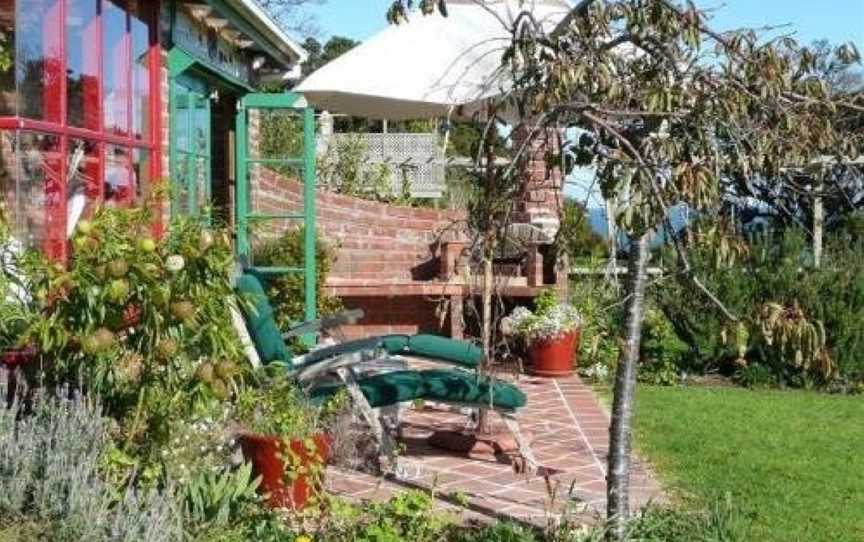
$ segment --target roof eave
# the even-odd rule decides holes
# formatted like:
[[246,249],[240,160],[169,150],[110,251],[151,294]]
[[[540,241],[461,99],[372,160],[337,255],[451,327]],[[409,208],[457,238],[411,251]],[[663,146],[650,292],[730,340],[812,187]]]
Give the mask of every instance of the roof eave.
[[295,40],[288,35],[266,11],[254,0],[224,0],[228,5],[239,13],[275,46],[285,57],[278,60],[289,67],[297,63],[304,63],[308,58],[308,52]]

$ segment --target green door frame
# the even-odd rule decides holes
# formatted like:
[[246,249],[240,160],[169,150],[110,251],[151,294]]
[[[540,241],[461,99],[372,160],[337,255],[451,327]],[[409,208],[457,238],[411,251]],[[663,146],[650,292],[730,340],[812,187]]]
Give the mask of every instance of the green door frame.
[[[315,191],[316,175],[315,113],[300,95],[293,93],[266,94],[254,92],[248,84],[220,71],[214,66],[191,55],[175,45],[168,53],[169,83],[169,159],[172,178],[176,177],[181,151],[178,146],[175,122],[178,118],[178,101],[184,76],[191,75],[206,81],[213,81],[236,92],[239,98],[236,119],[235,149],[236,159],[235,216],[235,252],[240,261],[251,262],[250,223],[283,219],[302,220],[304,225],[304,263],[300,268],[252,267],[254,271],[264,274],[302,273],[304,278],[304,317],[306,321],[315,320],[317,313]],[[253,213],[250,208],[251,188],[249,181],[249,166],[256,163],[281,164],[301,167],[303,172],[303,212],[265,215]],[[303,121],[303,156],[290,156],[261,159],[249,158],[249,110],[261,110],[287,110],[301,113]],[[172,214],[179,211],[172,197]],[[211,171],[207,166],[207,185],[209,188]],[[206,157],[210,158],[209,137]],[[306,336],[306,342],[311,342],[314,338]],[[209,118],[209,96],[206,100]]]
[[[314,113],[301,96],[295,93],[264,94],[260,93],[249,93],[239,101],[236,119],[236,138],[237,142],[236,157],[236,251],[241,261],[252,262],[250,235],[250,224],[271,220],[302,220],[304,225],[304,266],[298,268],[282,267],[251,267],[256,273],[267,274],[302,273],[304,278],[304,317],[307,322],[316,318],[317,310],[315,194],[316,173],[315,138],[315,120]],[[303,213],[257,213],[252,208],[252,188],[250,184],[249,167],[256,164],[301,167],[303,182]],[[250,110],[293,111],[302,114],[303,126],[303,156],[251,157],[249,142],[249,114]]]

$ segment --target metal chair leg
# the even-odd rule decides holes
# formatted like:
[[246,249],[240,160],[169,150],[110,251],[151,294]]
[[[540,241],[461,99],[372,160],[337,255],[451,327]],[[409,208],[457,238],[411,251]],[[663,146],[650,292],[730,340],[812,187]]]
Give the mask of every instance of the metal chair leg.
[[527,440],[522,433],[520,426],[517,420],[513,415],[507,414],[502,414],[503,421],[508,429],[515,438],[521,458],[524,464],[520,470],[527,473],[535,473],[540,467]]

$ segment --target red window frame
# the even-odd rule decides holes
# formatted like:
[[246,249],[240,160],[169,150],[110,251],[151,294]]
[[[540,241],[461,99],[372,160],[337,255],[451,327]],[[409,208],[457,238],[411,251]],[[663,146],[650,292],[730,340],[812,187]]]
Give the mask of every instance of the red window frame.
[[[97,63],[97,91],[85,96],[85,109],[94,107],[98,118],[98,130],[73,126],[68,123],[67,60],[67,35],[66,26],[67,0],[58,0],[55,8],[45,15],[46,25],[59,17],[59,36],[46,34],[57,46],[58,57],[47,58],[44,79],[59,81],[58,85],[46,85],[43,95],[45,118],[59,118],[59,122],[32,119],[18,116],[0,116],[0,130],[34,132],[58,136],[60,141],[59,182],[45,187],[46,193],[61,191],[60,205],[52,206],[50,215],[46,217],[47,233],[43,251],[52,259],[64,261],[68,258],[69,244],[66,239],[67,161],[70,139],[75,138],[93,141],[97,145],[98,166],[101,177],[98,186],[98,201],[104,200],[104,180],[107,145],[116,145],[127,149],[130,178],[134,169],[134,149],[147,150],[150,156],[149,172],[151,185],[161,182],[162,147],[161,104],[161,48],[159,42],[159,1],[141,1],[138,5],[145,9],[149,22],[149,48],[147,53],[149,62],[149,127],[141,139],[136,138],[133,128],[134,90],[134,63],[130,29],[126,29],[123,46],[129,57],[126,67],[125,81],[120,87],[124,92],[127,130],[122,135],[107,131],[105,124],[103,87],[104,83],[103,26],[104,2],[96,15],[94,43],[85,61]],[[161,231],[161,209],[155,209],[154,231]],[[123,3],[124,11],[128,11],[128,4]],[[21,8],[20,0],[16,4],[16,10]]]

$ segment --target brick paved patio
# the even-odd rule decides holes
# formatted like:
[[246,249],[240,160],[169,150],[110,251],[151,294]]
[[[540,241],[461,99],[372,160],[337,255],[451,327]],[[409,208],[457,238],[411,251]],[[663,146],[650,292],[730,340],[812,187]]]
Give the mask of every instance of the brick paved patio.
[[[357,472],[333,469],[328,475],[329,489],[335,493],[357,500],[383,500],[394,492],[411,487],[435,490],[443,502],[467,498],[471,513],[494,517],[506,517],[541,524],[567,513],[587,522],[605,513],[605,479],[608,444],[608,416],[589,387],[575,377],[556,379],[521,377],[518,384],[528,394],[528,405],[520,415],[521,428],[530,435],[534,452],[543,469],[533,476],[516,475],[507,457],[471,459],[428,446],[425,439],[435,430],[465,428],[468,417],[439,406],[428,405],[408,410],[404,416],[402,441],[406,448],[400,459],[400,480],[382,479]],[[642,462],[636,459],[632,476],[631,507],[635,509],[662,496],[659,487]]]

